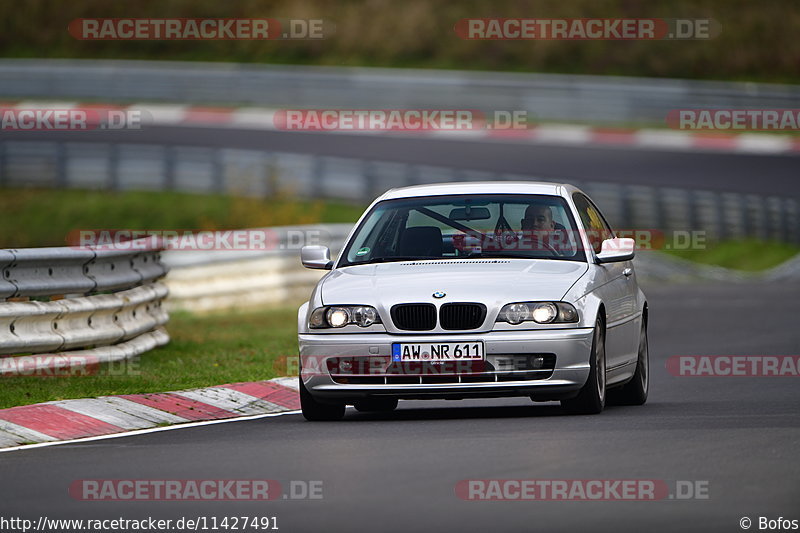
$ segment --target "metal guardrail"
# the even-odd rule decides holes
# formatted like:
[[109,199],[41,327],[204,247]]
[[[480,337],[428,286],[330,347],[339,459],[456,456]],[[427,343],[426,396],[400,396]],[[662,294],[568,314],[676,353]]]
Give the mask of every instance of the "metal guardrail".
[[265,250],[220,250],[198,251],[167,250],[161,253],[161,261],[169,270],[184,269],[196,266],[205,266],[221,263],[227,264],[233,262],[283,257],[287,255],[297,255],[301,247],[307,244],[317,244],[326,245],[337,251],[342,244],[352,228],[353,224],[346,223],[342,224],[325,224],[303,225],[277,226],[266,228],[254,228],[246,230],[252,232],[263,232],[265,236]]
[[[166,285],[155,280],[166,275],[167,269],[160,259],[160,243],[148,241],[138,244],[133,240],[126,250],[62,247],[0,250],[0,267],[2,274],[0,287],[0,323],[0,355],[57,353],[64,355],[90,357],[96,362],[106,362],[133,355],[167,342],[169,338],[161,326],[167,322],[168,314],[162,304],[168,293]],[[56,297],[48,301],[30,301],[31,298]]]
[[221,310],[270,306],[280,306],[307,298],[310,291],[324,272],[302,268],[299,261],[299,251],[303,244],[320,244],[328,246],[337,254],[353,226],[349,224],[322,224],[309,226],[290,226],[261,228],[272,233],[273,249],[261,251],[164,251],[163,262],[170,267],[170,273],[165,279],[170,295],[166,303],[169,310],[187,310],[193,312],[213,312]]
[[97,370],[100,363],[112,363],[131,358],[169,342],[169,336],[164,328],[159,327],[151,331],[140,335],[129,340],[112,345],[83,350],[74,350],[52,355],[35,355],[0,358],[0,377],[9,376],[42,376],[65,375],[86,375],[91,372]]
[[[383,192],[394,187],[436,182],[494,180],[541,180],[541,177],[372,160],[234,149],[215,149],[174,146],[97,144],[26,141],[8,141],[0,144],[0,162],[0,185],[159,190],[218,193],[266,197],[282,192],[301,197],[335,199],[366,204]],[[570,180],[598,201],[614,227],[670,231],[703,230],[711,240],[749,236],[789,242],[800,242],[800,206],[799,199],[776,194],[767,196],[653,186],[616,184]],[[5,259],[0,254],[0,266]]]
[[0,354],[36,353],[55,352],[94,346],[104,346],[131,339],[141,334],[146,333],[167,322],[168,317],[160,302],[167,296],[167,287],[159,282],[115,293],[46,302],[33,301],[0,303]]
[[284,306],[307,299],[309,293],[324,272],[303,269],[299,264],[299,253],[286,253],[280,255],[266,256],[223,263],[213,263],[209,265],[173,269],[166,280],[170,294],[167,304],[169,311],[184,310],[196,313],[218,312],[225,310]]
[[138,100],[223,105],[264,105],[282,107],[403,108],[450,108],[492,110],[525,110],[537,120],[620,123],[664,121],[669,110],[689,108],[796,108],[800,99],[800,87],[754,83],[573,75],[337,67],[308,67],[198,62],[2,59],[0,63],[0,98],[47,98],[130,102]]
[[159,260],[160,250],[154,249],[137,251],[96,249],[79,247],[50,247],[0,250],[0,267],[2,274],[0,285],[0,298],[49,296],[71,294],[83,294],[132,287],[158,278],[167,273],[165,267]]

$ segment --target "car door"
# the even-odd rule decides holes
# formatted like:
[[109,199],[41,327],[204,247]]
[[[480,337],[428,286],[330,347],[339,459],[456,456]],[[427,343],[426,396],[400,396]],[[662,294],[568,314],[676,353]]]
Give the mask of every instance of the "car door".
[[[606,366],[609,373],[620,371],[627,374],[627,366],[636,361],[639,330],[636,309],[637,286],[631,260],[619,262],[599,264],[604,283],[595,290],[605,304],[606,312]],[[575,192],[573,199],[594,253],[599,253],[603,240],[614,237],[613,231],[595,204],[584,194]]]

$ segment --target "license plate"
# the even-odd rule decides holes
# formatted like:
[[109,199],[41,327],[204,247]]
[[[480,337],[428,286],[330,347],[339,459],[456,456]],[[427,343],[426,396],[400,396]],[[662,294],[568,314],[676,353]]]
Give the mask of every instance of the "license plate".
[[421,362],[438,363],[452,361],[480,361],[484,359],[484,346],[482,341],[447,343],[392,343],[392,362]]

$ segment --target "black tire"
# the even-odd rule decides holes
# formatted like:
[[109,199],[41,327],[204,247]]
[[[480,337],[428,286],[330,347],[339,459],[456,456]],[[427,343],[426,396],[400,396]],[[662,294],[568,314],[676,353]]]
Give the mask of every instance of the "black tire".
[[643,321],[639,345],[637,365],[633,378],[629,382],[619,389],[614,392],[614,402],[620,405],[643,405],[647,400],[649,389],[649,347],[648,343],[646,322]]
[[595,325],[590,360],[590,372],[586,383],[575,398],[561,400],[562,408],[570,414],[598,414],[604,409],[606,397],[606,372],[605,349],[605,331],[602,318],[598,317]]
[[334,421],[343,419],[345,411],[345,403],[324,403],[316,401],[306,388],[301,378],[298,378],[299,382],[299,388],[302,413],[306,420],[311,421]]
[[355,409],[360,412],[392,412],[398,405],[398,400],[395,398],[369,398],[367,399],[361,399],[354,402]]

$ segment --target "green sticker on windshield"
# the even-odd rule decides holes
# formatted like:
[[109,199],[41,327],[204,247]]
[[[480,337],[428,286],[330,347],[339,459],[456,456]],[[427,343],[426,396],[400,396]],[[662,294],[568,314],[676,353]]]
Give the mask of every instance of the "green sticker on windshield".
[[370,248],[368,247],[364,247],[360,249],[356,252],[357,257],[358,256],[362,256],[367,254],[368,252],[369,254]]

